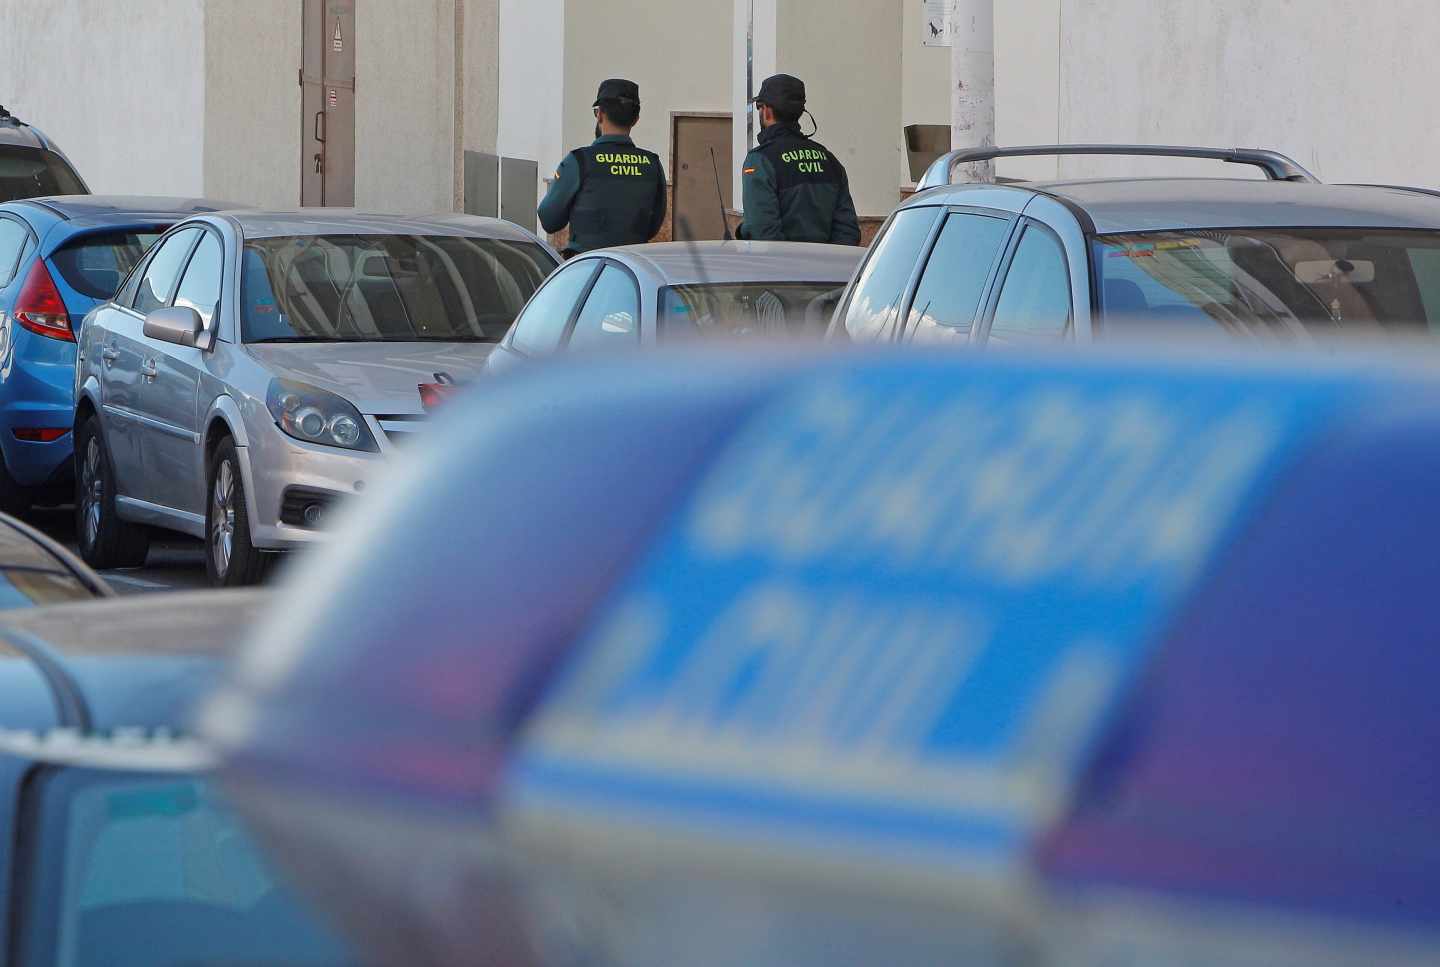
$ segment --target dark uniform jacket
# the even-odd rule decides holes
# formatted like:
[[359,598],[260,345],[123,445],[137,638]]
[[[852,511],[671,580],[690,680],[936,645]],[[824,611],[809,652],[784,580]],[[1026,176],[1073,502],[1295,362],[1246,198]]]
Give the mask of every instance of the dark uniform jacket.
[[748,154],[742,171],[744,217],[739,234],[742,239],[798,241],[858,245],[862,237],[844,166],[825,147],[801,134],[796,125],[774,124],[761,132],[757,148]]
[[537,212],[546,232],[557,232],[569,225],[571,234],[565,251],[572,255],[604,247],[648,242],[660,231],[666,216],[666,180],[658,155],[636,147],[630,137],[608,134],[566,156]]

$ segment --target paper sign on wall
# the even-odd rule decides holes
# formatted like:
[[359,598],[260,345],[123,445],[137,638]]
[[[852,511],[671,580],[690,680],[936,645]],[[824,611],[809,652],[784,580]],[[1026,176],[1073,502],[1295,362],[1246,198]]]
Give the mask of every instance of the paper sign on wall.
[[922,42],[924,46],[937,47],[952,47],[953,28],[951,24],[950,12],[951,0],[917,0],[924,8],[921,28],[923,32]]

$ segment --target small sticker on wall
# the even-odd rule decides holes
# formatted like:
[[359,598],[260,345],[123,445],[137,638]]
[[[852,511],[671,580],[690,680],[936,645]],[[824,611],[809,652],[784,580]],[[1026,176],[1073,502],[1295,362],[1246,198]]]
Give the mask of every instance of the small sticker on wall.
[[340,19],[337,17],[335,23],[332,39],[332,48],[334,52],[339,53],[343,52],[344,48],[344,44]]
[[338,104],[338,93],[336,89],[328,89],[328,105],[330,109],[335,109]]

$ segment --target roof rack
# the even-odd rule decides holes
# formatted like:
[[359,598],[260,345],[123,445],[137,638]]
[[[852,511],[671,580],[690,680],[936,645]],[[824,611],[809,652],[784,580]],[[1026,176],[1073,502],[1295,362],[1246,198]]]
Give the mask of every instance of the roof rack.
[[961,164],[985,161],[1008,157],[1098,155],[1191,158],[1215,160],[1258,167],[1264,170],[1271,180],[1310,183],[1318,183],[1319,179],[1290,158],[1277,152],[1263,149],[1223,149],[1196,147],[1152,145],[1087,144],[955,149],[940,157],[928,169],[916,190],[923,190],[950,184],[955,168]]

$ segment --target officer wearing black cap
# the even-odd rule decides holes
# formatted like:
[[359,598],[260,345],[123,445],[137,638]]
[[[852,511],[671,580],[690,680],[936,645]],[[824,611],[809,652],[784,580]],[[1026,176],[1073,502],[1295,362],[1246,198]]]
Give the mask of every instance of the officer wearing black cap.
[[806,85],[797,77],[781,74],[766,79],[754,100],[763,127],[756,147],[745,159],[742,178],[744,218],[738,234],[741,239],[798,241],[858,245],[862,238],[846,172],[840,162],[822,145],[801,133],[799,122],[806,109]]
[[570,238],[565,250],[566,257],[603,247],[648,242],[658,234],[666,216],[666,182],[659,155],[635,146],[630,134],[640,115],[639,86],[629,80],[613,79],[602,82],[595,103],[596,139],[590,146],[576,149],[563,160],[537,214],[545,231],[555,233],[570,225]]

